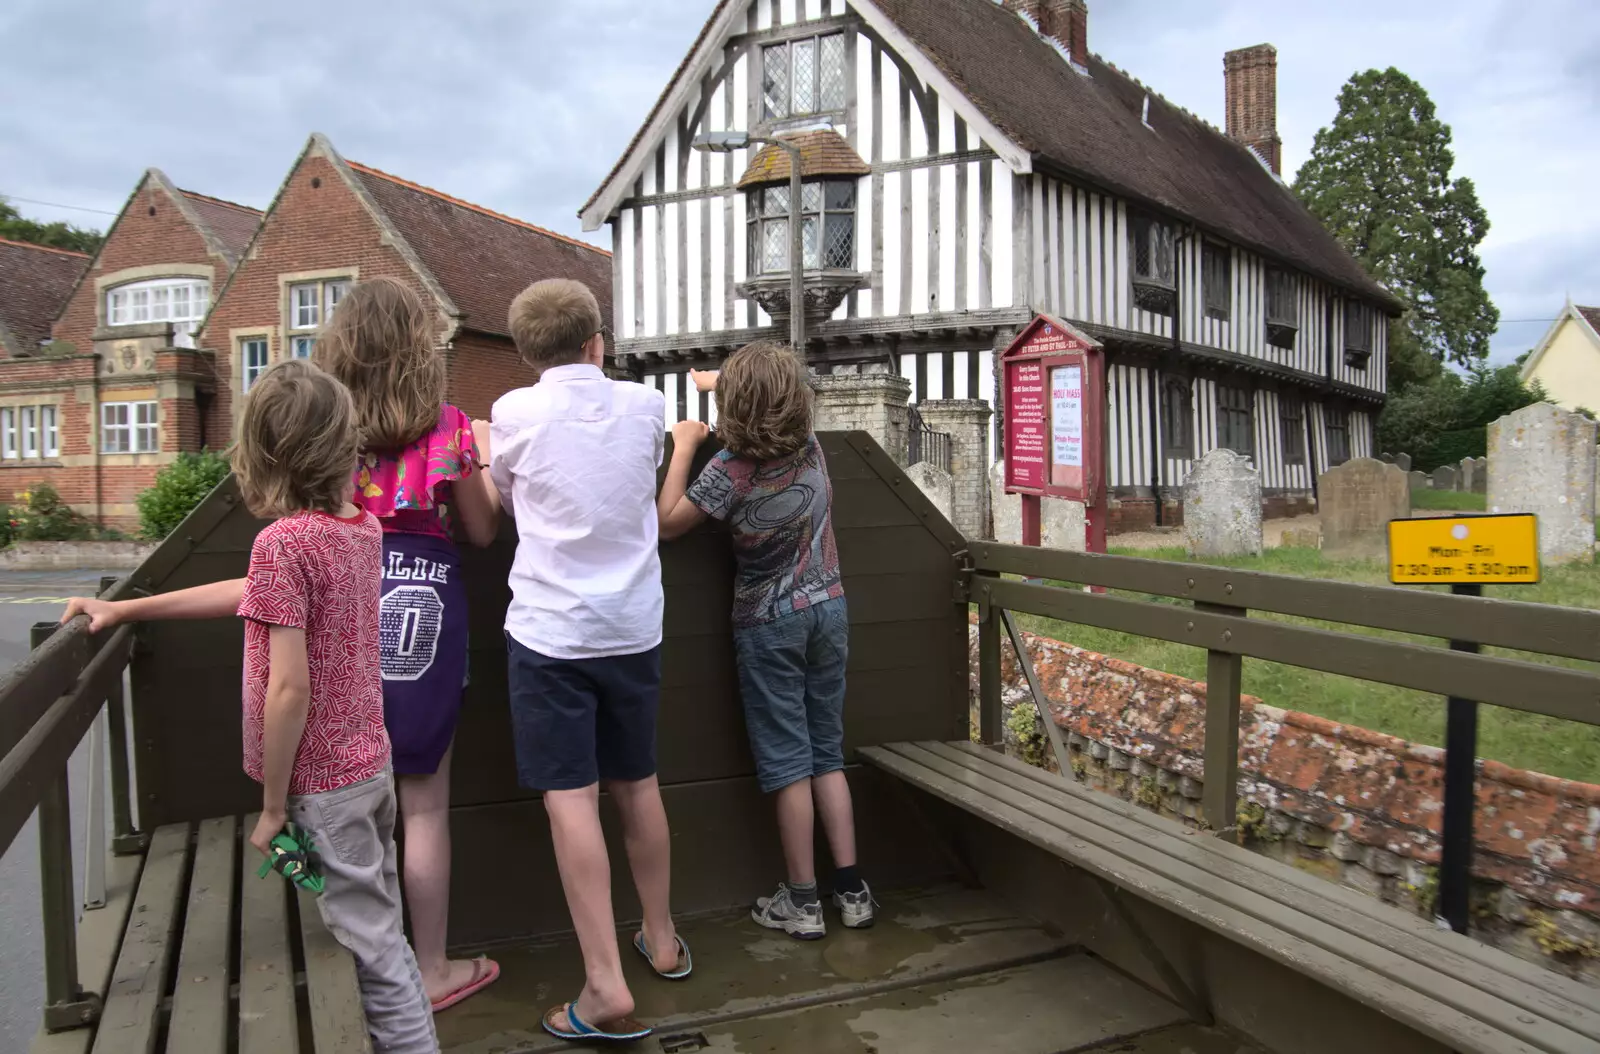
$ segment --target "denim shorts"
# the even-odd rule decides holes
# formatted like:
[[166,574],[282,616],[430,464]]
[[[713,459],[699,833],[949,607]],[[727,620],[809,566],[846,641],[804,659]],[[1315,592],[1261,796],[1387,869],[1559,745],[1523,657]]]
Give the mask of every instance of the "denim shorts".
[[758,625],[735,629],[734,638],[744,715],[761,791],[771,793],[799,781],[843,769],[843,719],[849,627],[846,599],[839,597]]

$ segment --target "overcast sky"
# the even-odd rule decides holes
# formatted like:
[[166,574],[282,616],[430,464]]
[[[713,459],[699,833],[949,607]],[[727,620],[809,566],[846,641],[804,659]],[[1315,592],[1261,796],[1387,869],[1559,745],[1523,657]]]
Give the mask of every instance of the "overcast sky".
[[[7,61],[0,65],[0,195],[116,212],[144,167],[160,167],[182,187],[265,208],[310,131],[326,132],[345,156],[568,234],[582,235],[575,214],[629,140],[714,5],[712,0],[360,0],[255,4],[166,0],[5,0],[0,12]],[[1569,294],[1580,303],[1600,304],[1600,7],[1589,0],[1348,0],[1331,5],[1259,0],[1090,0],[1090,47],[1182,106],[1223,124],[1222,53],[1231,48],[1270,41],[1279,51],[1279,119],[1287,176],[1306,158],[1315,131],[1333,120],[1340,84],[1358,69],[1395,65],[1421,81],[1454,131],[1458,174],[1473,179],[1493,225],[1483,249],[1490,290],[1505,320],[1494,350],[1501,361],[1531,347]],[[110,217],[18,201],[25,215],[103,226]]]

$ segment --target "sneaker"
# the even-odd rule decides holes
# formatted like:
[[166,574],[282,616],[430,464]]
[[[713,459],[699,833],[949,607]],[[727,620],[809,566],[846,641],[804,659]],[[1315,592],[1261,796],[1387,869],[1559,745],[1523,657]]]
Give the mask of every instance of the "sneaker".
[[820,900],[804,905],[795,903],[792,893],[785,884],[780,883],[774,896],[758,898],[751,915],[753,920],[764,927],[783,931],[793,937],[804,940],[815,940],[825,936],[826,930]]
[[876,903],[867,885],[863,883],[861,891],[854,893],[846,893],[834,892],[833,903],[841,913],[843,924],[846,928],[859,929],[871,927],[875,920],[875,911]]

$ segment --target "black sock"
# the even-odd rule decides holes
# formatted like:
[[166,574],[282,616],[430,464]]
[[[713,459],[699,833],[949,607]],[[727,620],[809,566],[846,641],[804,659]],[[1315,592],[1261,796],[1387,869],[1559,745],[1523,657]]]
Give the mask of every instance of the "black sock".
[[808,884],[803,885],[791,883],[788,886],[793,903],[799,906],[807,906],[819,902],[818,888],[816,882],[814,881]]
[[847,894],[860,894],[865,888],[865,884],[859,875],[856,864],[845,867],[837,867],[834,876],[834,888],[836,893]]

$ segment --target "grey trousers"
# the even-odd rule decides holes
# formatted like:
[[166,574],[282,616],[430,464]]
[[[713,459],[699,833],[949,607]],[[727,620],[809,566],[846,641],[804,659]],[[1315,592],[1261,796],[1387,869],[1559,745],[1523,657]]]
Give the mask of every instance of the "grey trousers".
[[286,807],[291,819],[311,834],[322,862],[324,892],[317,900],[324,923],[336,939],[353,954],[367,1023],[376,1054],[435,1054],[439,1051],[431,1009],[414,955],[403,931],[403,915],[394,836],[397,808],[392,774],[387,769],[375,777],[330,792],[289,797]]

